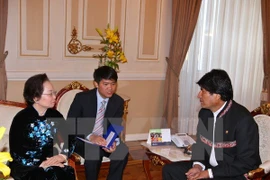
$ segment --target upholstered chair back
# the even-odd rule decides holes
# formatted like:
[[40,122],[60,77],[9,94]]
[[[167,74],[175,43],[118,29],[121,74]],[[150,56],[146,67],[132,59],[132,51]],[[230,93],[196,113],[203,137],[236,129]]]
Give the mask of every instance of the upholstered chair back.
[[263,114],[259,114],[261,115],[256,115],[254,118],[257,124],[258,124],[259,130],[259,139],[260,151],[260,155],[262,162],[265,162],[266,160],[270,160],[270,125],[270,116]]
[[252,111],[251,113],[253,116],[255,120],[258,125],[259,130],[259,134],[260,154],[262,162],[265,162],[266,160],[270,160],[270,142],[269,144],[270,136],[270,103],[265,103],[267,104],[263,104],[257,108]]
[[67,114],[69,110],[70,106],[73,101],[74,98],[77,93],[88,90],[89,89],[80,83],[76,81],[74,81],[72,82],[58,92],[56,98],[56,103],[55,108],[63,115],[65,119],[67,118]]
[[267,104],[262,104],[262,105],[251,112],[255,120],[258,125],[259,133],[259,146],[260,156],[263,164],[259,165],[259,168],[252,170],[248,172],[248,178],[250,179],[263,180],[261,179],[270,180],[270,142],[269,144],[270,136],[270,103],[265,103]]
[[26,104],[17,102],[10,101],[0,100],[0,127],[5,127],[6,129],[5,133],[1,141],[0,142],[0,151],[9,151],[9,133],[11,124],[15,115],[24,108],[26,107]]

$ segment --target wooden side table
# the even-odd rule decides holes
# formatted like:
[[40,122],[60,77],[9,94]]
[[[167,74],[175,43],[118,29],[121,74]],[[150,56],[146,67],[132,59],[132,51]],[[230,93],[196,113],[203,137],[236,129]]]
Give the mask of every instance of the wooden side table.
[[178,148],[174,145],[164,146],[152,146],[146,143],[147,142],[142,142],[141,144],[146,150],[146,155],[147,157],[143,159],[142,164],[143,162],[143,167],[147,178],[148,180],[152,180],[153,179],[150,172],[150,166],[151,164],[155,166],[161,165],[162,166],[169,163],[173,162],[182,161],[189,161],[191,158],[191,156],[184,153],[184,149]]

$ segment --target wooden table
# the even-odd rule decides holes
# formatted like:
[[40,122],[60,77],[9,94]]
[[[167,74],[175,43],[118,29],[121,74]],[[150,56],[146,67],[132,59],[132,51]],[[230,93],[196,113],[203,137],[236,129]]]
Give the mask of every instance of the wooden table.
[[184,149],[178,148],[174,145],[164,146],[150,146],[152,145],[145,143],[147,142],[142,142],[141,144],[146,150],[146,155],[147,157],[143,159],[143,165],[146,176],[148,180],[152,180],[152,177],[150,173],[150,166],[151,164],[156,166],[159,165],[163,166],[164,165],[172,162],[183,161],[189,161],[191,157],[191,156],[184,153]]

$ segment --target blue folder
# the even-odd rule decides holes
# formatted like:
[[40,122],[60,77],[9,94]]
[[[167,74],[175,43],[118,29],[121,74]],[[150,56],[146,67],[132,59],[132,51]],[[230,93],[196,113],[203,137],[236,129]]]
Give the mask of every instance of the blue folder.
[[123,131],[124,127],[120,125],[111,124],[108,128],[107,131],[107,133],[103,135],[104,139],[107,141],[107,145],[104,147],[108,148],[112,146],[114,141],[115,141],[115,139],[119,136],[122,131]]

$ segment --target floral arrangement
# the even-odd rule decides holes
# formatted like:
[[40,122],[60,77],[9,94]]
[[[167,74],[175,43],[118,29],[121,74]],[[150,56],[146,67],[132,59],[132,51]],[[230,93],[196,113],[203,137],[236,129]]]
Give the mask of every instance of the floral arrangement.
[[[12,161],[12,159],[9,152],[0,152],[0,175],[2,173],[4,177],[8,177],[10,174],[10,169],[5,163],[8,161]],[[0,127],[0,140],[1,140],[3,136],[6,129],[4,127]],[[0,178],[2,178],[1,175],[0,176]]]
[[99,66],[109,66],[115,69],[115,70],[119,70],[119,66],[118,63],[125,63],[128,61],[127,60],[124,53],[122,49],[121,41],[120,40],[120,36],[117,28],[115,29],[111,29],[109,23],[104,31],[104,35],[103,33],[100,29],[96,28],[96,30],[102,39],[101,38],[100,44],[104,44],[105,45],[101,48],[102,52],[101,54],[95,55],[94,56],[95,58],[99,58]]

